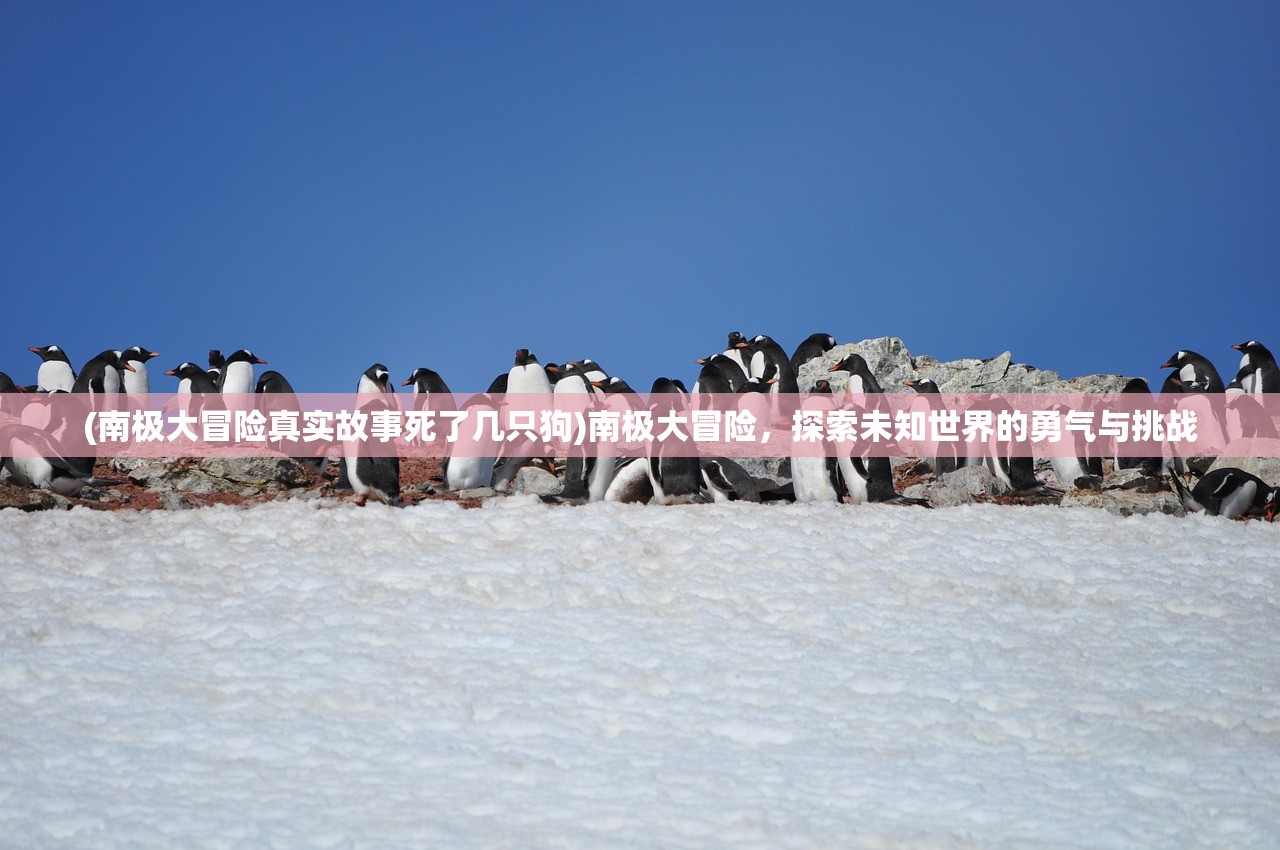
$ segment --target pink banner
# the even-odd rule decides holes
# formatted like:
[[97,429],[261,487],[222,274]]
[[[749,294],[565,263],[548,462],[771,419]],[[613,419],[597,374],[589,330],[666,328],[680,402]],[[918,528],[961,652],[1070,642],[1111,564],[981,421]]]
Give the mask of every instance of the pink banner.
[[0,398],[0,453],[16,456],[114,457],[285,455],[304,458],[356,453],[408,457],[535,455],[806,456],[840,455],[925,457],[1030,456],[1043,457],[1280,456],[1280,396],[1231,394],[1221,395],[1047,394],[1043,395],[901,394],[586,395],[454,395],[462,402],[440,408],[412,395],[295,394],[90,396],[89,394],[6,394]]

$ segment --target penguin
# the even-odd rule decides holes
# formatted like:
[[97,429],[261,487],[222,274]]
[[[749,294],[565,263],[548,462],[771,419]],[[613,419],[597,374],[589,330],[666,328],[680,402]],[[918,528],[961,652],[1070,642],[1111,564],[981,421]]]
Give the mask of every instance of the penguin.
[[[933,470],[937,478],[959,469],[963,464],[962,459],[958,456],[955,443],[942,442],[934,445],[939,455],[923,459]],[[932,379],[912,379],[903,381],[903,385],[920,395],[926,402],[930,411],[945,409],[940,397],[940,389]]]
[[226,358],[217,380],[219,391],[224,394],[247,394],[253,392],[255,385],[255,365],[264,365],[268,362],[256,356],[248,349],[241,349]]
[[537,358],[526,349],[520,349],[516,352],[514,364],[508,373],[507,388],[506,392],[510,394],[544,394],[552,392],[551,384]]
[[729,392],[738,393],[748,379],[739,362],[718,353],[695,361],[701,366],[714,366],[729,387]]
[[572,361],[570,365],[580,368],[588,381],[593,383],[597,381],[604,381],[609,377],[606,371],[602,369],[596,361],[588,358],[578,361]]
[[[795,501],[801,503],[840,502],[842,487],[839,462],[830,450],[832,444],[824,440],[823,445],[826,450],[823,455],[809,455],[793,454],[791,460],[792,485]],[[835,407],[830,383],[824,379],[816,382],[810,394],[801,404],[801,413],[820,413],[824,415]]]
[[1256,340],[1249,340],[1231,347],[1243,353],[1236,379],[1245,393],[1253,394],[1280,393],[1280,370],[1273,355],[1266,347]]
[[97,355],[85,364],[73,384],[72,393],[104,394],[112,397],[118,394],[121,388],[121,371],[133,372],[135,368],[122,360],[122,352],[118,350],[106,350]]
[[836,342],[833,336],[823,333],[814,333],[804,340],[796,349],[791,357],[791,363],[794,371],[798,374],[802,365],[813,359],[818,358],[835,347]]
[[703,486],[714,502],[743,501],[755,503],[762,502],[754,480],[739,463],[728,458],[719,457],[700,458],[700,467]]
[[1280,488],[1273,487],[1256,476],[1237,468],[1225,467],[1208,472],[1190,491],[1178,475],[1171,476],[1183,505],[1190,511],[1203,511],[1211,516],[1220,516],[1230,519],[1247,516],[1256,512],[1264,514],[1268,521],[1273,521],[1280,507]]
[[798,392],[798,384],[796,372],[785,352],[773,339],[765,335],[758,335],[748,343],[739,344],[744,352],[744,359],[748,359],[749,366],[747,373],[752,377],[763,376],[769,366],[775,366],[777,382],[770,391],[776,394],[793,394]]
[[1179,350],[1164,363],[1159,368],[1171,368],[1177,370],[1171,377],[1176,377],[1183,392],[1224,393],[1225,387],[1219,373],[1209,360],[1196,352],[1187,350]]
[[561,368],[558,363],[548,362],[543,368],[547,378],[553,387],[558,381],[560,376]]
[[[299,411],[300,407],[291,383],[279,371],[267,370],[259,376],[255,389],[257,400],[257,408],[268,420],[267,424],[270,431],[272,414],[279,411]],[[291,456],[293,460],[319,473],[327,463],[326,446],[314,443],[306,444],[294,439],[274,441],[271,446],[274,450]],[[295,454],[300,450],[305,451],[309,449],[314,452],[311,456]]]
[[[663,445],[653,447],[645,460],[650,484],[653,490],[653,501],[663,505],[686,504],[705,500],[701,493],[702,472],[698,456],[677,456],[670,450],[663,452]],[[682,410],[684,406],[683,394],[672,379],[661,377],[655,380],[650,392],[651,409],[655,414],[655,422],[658,415]]]
[[211,349],[208,353],[208,369],[206,370],[209,376],[217,383],[221,374],[222,369],[225,364],[225,358],[220,350],[216,349]]
[[[1121,457],[1117,456],[1114,460],[1114,470],[1141,469],[1147,476],[1155,476],[1159,471],[1163,462],[1161,457]],[[1126,395],[1139,395],[1146,396],[1150,401],[1151,392],[1148,382],[1142,378],[1134,378],[1127,381],[1120,393]]]
[[42,361],[37,374],[37,389],[42,392],[50,392],[56,390],[71,392],[77,376],[65,352],[56,344],[42,347],[29,347],[28,350],[40,356]]
[[[1103,473],[1101,457],[1088,455],[1087,450],[1089,446],[1083,434],[1077,432],[1074,436],[1077,450],[1086,450],[1080,456],[1053,456],[1049,458],[1050,465],[1061,488],[1066,489],[1076,488],[1079,479],[1095,476],[1100,478]],[[1066,405],[1057,405],[1049,408],[1059,414],[1063,419],[1070,410]]]
[[[392,505],[399,505],[400,481],[400,458],[394,453],[384,456],[372,456],[362,453],[360,444],[347,443],[343,448],[342,466],[346,482],[354,492],[358,504],[363,506],[371,496]],[[389,383],[389,372],[383,364],[375,363],[361,374],[357,388],[357,395],[374,394],[382,396],[395,391]],[[384,400],[374,400],[365,403],[358,409],[367,414],[389,406]],[[234,355],[227,360],[230,367],[234,359]]]
[[413,386],[413,409],[418,410],[432,409],[437,410],[455,410],[455,401],[452,393],[442,377],[433,370],[419,366],[400,386]]
[[[441,462],[447,489],[451,491],[465,490],[492,486],[496,464],[501,446],[486,438],[482,444],[474,446],[470,456],[464,457],[451,454]],[[507,392],[508,374],[503,372],[492,381],[485,393],[470,398],[462,407],[469,421],[474,421],[482,411],[491,411],[496,414],[500,413],[501,405],[498,399]]]
[[220,391],[214,381],[205,370],[194,363],[187,361],[176,367],[165,372],[165,375],[179,378],[178,394],[216,394]]
[[726,378],[722,370],[708,359],[698,360],[702,367],[693,387],[692,394],[727,394],[735,391]]
[[744,335],[736,330],[728,334],[727,345],[722,354],[735,363],[742,371],[745,376],[750,376],[749,359],[744,353],[749,344]]
[[881,394],[883,390],[863,357],[856,353],[851,353],[828,369],[829,373],[844,371],[850,374],[847,392],[854,395],[873,394]]
[[[44,428],[36,428],[26,424],[7,423],[4,431],[6,439],[0,451],[4,458],[4,466],[14,483],[51,491],[67,497],[77,496],[86,485],[105,486],[122,483],[118,480],[98,478],[93,475],[96,457],[69,457],[64,454],[54,434],[60,433],[67,425],[65,408],[51,406],[51,418]],[[65,391],[56,390],[46,396],[38,394],[34,397],[42,403]]]
[[126,370],[123,375],[125,392],[132,395],[146,394],[150,392],[148,371],[145,364],[149,360],[159,356],[159,352],[152,352],[139,346],[134,346],[123,351],[120,358],[131,368]]
[[[586,434],[583,435],[583,446],[573,445],[577,433],[576,429],[568,435],[570,445],[566,447],[566,462],[563,486],[560,495],[560,501],[586,501],[589,494],[588,481],[596,466],[597,457],[587,451]],[[557,409],[570,413],[585,413],[589,406],[588,400],[598,393],[581,365],[572,362],[560,371],[560,379],[554,384],[553,393]]]
[[603,381],[593,382],[593,385],[609,394],[619,394],[636,395],[636,391],[622,378],[615,376],[611,376]]
[[375,395],[380,396],[387,393],[394,393],[394,388],[389,385],[389,372],[386,366],[380,363],[375,363],[361,374],[356,391],[358,395]]

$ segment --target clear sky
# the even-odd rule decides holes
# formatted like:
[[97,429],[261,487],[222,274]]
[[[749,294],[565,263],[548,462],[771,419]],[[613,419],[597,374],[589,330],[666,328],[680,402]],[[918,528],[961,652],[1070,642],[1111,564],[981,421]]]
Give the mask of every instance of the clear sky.
[[0,1],[0,272],[5,320],[0,369],[31,383],[39,361],[25,347],[59,343],[78,365],[103,348],[140,344],[162,352],[161,368],[248,346],[305,391],[346,391],[371,362],[385,362],[398,382],[417,366],[435,367],[456,390],[482,389],[525,346],[547,361],[592,357],[644,390],[657,374],[692,379],[695,357],[723,348],[727,332],[769,333],[789,349],[814,330],[848,341],[895,334],[917,355],[989,357],[1009,348],[1016,360],[1064,372],[1160,376],[1159,364],[1179,347],[1200,350],[1231,380],[1239,355],[1228,346],[1255,336],[1280,351],[1280,3],[1255,3],[555,3],[41,3]]

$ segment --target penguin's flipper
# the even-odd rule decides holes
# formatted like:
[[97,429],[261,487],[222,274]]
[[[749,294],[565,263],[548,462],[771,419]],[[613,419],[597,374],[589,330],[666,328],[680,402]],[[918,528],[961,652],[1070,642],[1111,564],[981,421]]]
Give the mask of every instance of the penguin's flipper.
[[1188,510],[1197,512],[1205,510],[1205,506],[1195,499],[1191,492],[1182,481],[1180,475],[1174,473],[1170,475],[1175,488],[1183,504]]

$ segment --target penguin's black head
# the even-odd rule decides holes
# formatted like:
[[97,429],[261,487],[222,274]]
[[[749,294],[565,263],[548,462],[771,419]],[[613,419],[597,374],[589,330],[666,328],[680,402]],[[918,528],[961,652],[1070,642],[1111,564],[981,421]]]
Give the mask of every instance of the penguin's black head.
[[1121,392],[1127,394],[1143,394],[1151,392],[1148,382],[1143,378],[1133,378],[1127,382]]
[[115,369],[133,372],[137,371],[122,358],[123,352],[119,350],[105,350],[98,355],[93,359],[99,361]]
[[1248,340],[1248,341],[1238,344],[1232,346],[1232,348],[1246,354],[1261,356],[1270,356],[1269,350],[1257,340]]
[[1270,491],[1265,498],[1263,509],[1268,522],[1274,522],[1277,515],[1280,511],[1280,487]]
[[198,374],[201,375],[206,374],[202,368],[191,362],[183,362],[178,366],[165,372],[167,376],[177,377],[180,379],[188,379]]
[[259,378],[255,388],[255,392],[260,393],[284,393],[293,392],[292,387],[282,374],[274,370],[267,370]]
[[69,359],[63,350],[56,345],[48,345],[41,347],[29,347],[28,350],[40,356],[43,361],[47,362],[52,361],[69,362]]
[[828,369],[829,372],[847,371],[851,374],[864,374],[869,372],[869,368],[864,358],[860,354],[852,353]]
[[517,367],[522,367],[534,364],[539,364],[538,358],[527,349],[520,349],[516,351],[514,365]]
[[829,382],[823,378],[814,383],[812,390],[813,393],[832,394],[832,388]]
[[728,335],[728,340],[727,349],[742,348],[747,347],[748,343],[743,334],[735,330]]
[[1192,351],[1186,350],[1179,350],[1161,365],[1160,368],[1180,368],[1188,364],[1194,359],[1202,359],[1199,355]]
[[919,393],[929,393],[936,394],[940,392],[939,388],[935,382],[929,379],[915,379],[903,381],[904,386],[908,387]]
[[[363,373],[363,377],[366,378],[377,387],[377,391],[383,393],[394,392],[389,383],[389,372],[386,366],[380,363],[376,363],[371,366]],[[364,385],[364,380],[360,383]]]
[[649,394],[677,394],[681,392],[674,381],[665,377],[659,377],[654,382]]
[[130,361],[142,362],[144,363],[153,358],[160,356],[159,352],[151,352],[139,346],[134,346],[127,349],[123,352],[123,359]]
[[220,369],[225,365],[226,359],[219,349],[213,349],[208,352],[208,363],[210,368],[215,369]]

